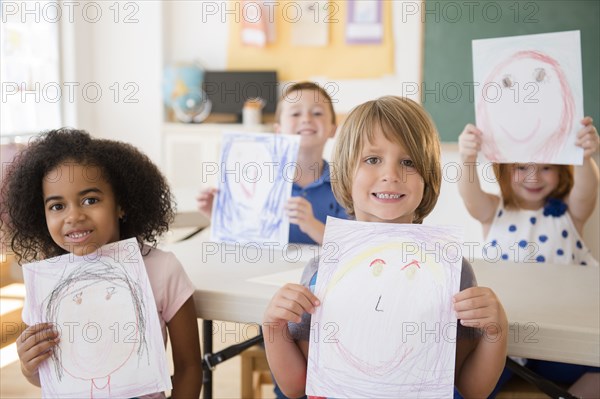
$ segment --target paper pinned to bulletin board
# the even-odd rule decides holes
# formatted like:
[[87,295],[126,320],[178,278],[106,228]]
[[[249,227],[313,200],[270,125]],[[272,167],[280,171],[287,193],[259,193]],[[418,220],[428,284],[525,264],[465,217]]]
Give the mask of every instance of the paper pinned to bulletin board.
[[346,26],[346,42],[355,44],[380,43],[383,39],[382,3],[381,0],[348,0],[348,20]]
[[316,10],[323,10],[327,8],[328,0],[321,0],[317,1],[313,0],[306,2],[302,2],[296,3],[301,7],[298,17],[298,21],[292,25],[292,31],[291,44],[294,46],[311,46],[315,47],[327,45],[329,40],[329,27],[325,20],[321,18],[314,18],[318,11]]
[[[317,76],[325,77],[329,79],[373,79],[395,74],[394,57],[394,43],[392,29],[392,14],[393,2],[389,1],[378,2],[381,6],[382,39],[377,43],[355,43],[349,44],[346,40],[346,30],[349,2],[340,0],[323,1],[321,6],[316,6],[302,13],[302,3],[315,4],[314,1],[287,1],[270,2],[267,18],[272,18],[276,31],[273,43],[269,42],[263,47],[245,45],[241,39],[242,23],[235,23],[235,18],[228,19],[229,27],[229,37],[227,55],[227,70],[277,70],[279,79],[283,81],[304,80]],[[320,21],[328,30],[327,44],[322,46],[293,45],[292,40],[292,31],[302,15],[307,13],[310,19]],[[241,12],[241,18],[246,13]]]
[[266,47],[267,43],[272,43],[275,39],[275,28],[274,21],[269,15],[268,5],[264,1],[248,0],[244,0],[242,6],[244,11],[242,21],[240,40],[244,46]]

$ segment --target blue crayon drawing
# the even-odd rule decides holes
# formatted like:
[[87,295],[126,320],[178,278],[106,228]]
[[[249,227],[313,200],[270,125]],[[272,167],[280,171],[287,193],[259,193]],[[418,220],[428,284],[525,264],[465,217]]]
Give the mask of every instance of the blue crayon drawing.
[[258,133],[242,133],[226,132],[223,136],[220,167],[219,192],[215,199],[211,225],[211,240],[235,243],[279,243],[283,245],[288,243],[289,223],[284,207],[291,194],[292,186],[297,169],[296,162],[299,146],[299,137],[293,136]]

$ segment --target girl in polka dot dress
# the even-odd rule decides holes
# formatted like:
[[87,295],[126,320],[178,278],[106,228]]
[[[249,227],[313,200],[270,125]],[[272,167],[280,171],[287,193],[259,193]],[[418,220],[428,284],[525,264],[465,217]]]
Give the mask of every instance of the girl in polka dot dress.
[[[482,255],[489,260],[504,260],[523,263],[530,262],[598,266],[598,261],[593,257],[581,238],[584,225],[593,212],[598,194],[599,176],[598,166],[592,157],[599,147],[599,136],[589,116],[581,121],[583,127],[578,131],[576,145],[584,149],[584,163],[578,166],[541,164],[493,164],[493,169],[500,186],[501,197],[482,191],[475,168],[478,153],[481,148],[481,130],[469,123],[459,137],[459,150],[462,172],[459,182],[459,191],[470,214],[482,224],[485,241]],[[587,373],[587,377],[594,376],[591,383],[584,383],[584,390],[591,390],[591,397],[598,397],[598,368],[579,365],[528,359],[515,359],[541,376],[557,383],[570,385]],[[491,398],[511,376],[511,372],[506,368]]]
[[489,260],[505,260],[524,263],[541,262],[598,266],[598,262],[592,255],[581,238],[584,225],[594,210],[598,191],[599,177],[598,166],[592,157],[599,147],[598,133],[590,117],[582,119],[583,126],[578,133],[576,144],[584,150],[584,163],[578,166],[542,164],[494,164],[493,168],[501,190],[501,197],[483,191],[474,169],[481,146],[482,133],[476,126],[468,124],[459,137],[459,152],[461,159],[462,176],[459,182],[459,191],[471,216],[481,222],[485,239],[483,257]]

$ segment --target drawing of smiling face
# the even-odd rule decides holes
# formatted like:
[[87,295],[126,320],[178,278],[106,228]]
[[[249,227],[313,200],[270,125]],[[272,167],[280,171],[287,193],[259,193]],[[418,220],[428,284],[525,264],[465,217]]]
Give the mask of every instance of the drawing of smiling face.
[[226,169],[230,174],[226,176],[228,183],[228,187],[235,202],[249,210],[243,216],[249,218],[258,217],[268,195],[268,190],[260,189],[262,187],[261,182],[269,181],[269,171],[265,170],[265,163],[269,162],[273,162],[272,156],[268,152],[264,144],[254,142],[238,141],[231,144],[226,161]]
[[443,266],[434,262],[426,262],[419,256],[406,254],[400,244],[385,244],[376,251],[368,249],[348,260],[331,279],[323,299],[324,306],[321,321],[335,327],[337,331],[335,337],[339,342],[335,345],[323,345],[321,351],[334,351],[337,357],[341,357],[346,365],[338,366],[344,368],[357,369],[368,375],[383,375],[412,367],[426,360],[418,354],[423,345],[421,322],[431,320],[440,321],[440,293],[444,284],[444,273]]
[[59,301],[56,322],[61,330],[61,362],[64,369],[71,377],[87,380],[102,378],[110,375],[128,360],[139,342],[138,331],[138,321],[130,289],[121,281],[98,280],[94,281],[84,280],[72,284]]
[[482,89],[483,96],[478,105],[478,123],[484,134],[482,149],[488,159],[498,162],[512,161],[517,162],[551,162],[553,158],[563,147],[573,125],[573,98],[566,76],[557,61],[551,57],[535,51],[522,51],[516,53],[496,66],[486,79]]

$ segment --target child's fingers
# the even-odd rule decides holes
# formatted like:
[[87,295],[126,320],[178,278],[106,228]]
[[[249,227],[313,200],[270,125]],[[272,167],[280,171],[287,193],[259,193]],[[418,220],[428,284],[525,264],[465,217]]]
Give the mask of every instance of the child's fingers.
[[298,218],[305,216],[306,214],[307,213],[305,208],[299,207],[291,207],[286,209],[288,218],[289,217],[293,217]]
[[585,126],[589,125],[593,123],[593,119],[589,116],[585,116],[581,121],[581,124]]
[[280,291],[281,295],[288,299],[298,302],[305,306],[305,308],[309,306],[311,307],[318,306],[320,302],[316,295],[310,291],[307,287],[297,284],[286,284]]
[[455,294],[453,298],[455,305],[463,301],[482,296],[486,294],[485,290],[480,289],[483,287],[470,287]]
[[58,332],[52,328],[51,324],[45,323],[33,326],[28,328],[21,334],[17,340],[17,351],[20,359],[26,369],[32,373],[37,370],[37,366],[51,354],[51,349],[58,344],[60,340]]
[[301,312],[310,312],[314,311],[314,307],[319,305],[319,299],[306,287],[296,284],[287,284],[276,294],[277,302],[281,306]]
[[303,311],[299,308],[289,308],[282,306],[276,306],[271,308],[269,313],[269,317],[273,320],[280,320],[289,321],[297,323],[301,322]]
[[590,136],[598,135],[596,128],[593,124],[591,124],[585,126],[578,131],[577,136],[578,139],[582,139],[587,137]]
[[20,358],[21,360],[27,367],[30,370],[34,369],[39,363],[47,358],[52,354],[52,349],[59,343],[59,337],[54,340],[42,341],[37,344],[24,353]]
[[58,332],[54,329],[53,324],[49,323],[41,323],[30,326],[23,331],[18,338],[16,343],[18,350],[23,347],[23,350],[27,350],[33,346],[38,342],[56,338],[58,336]]
[[27,371],[30,376],[36,374],[37,371],[40,365],[47,359],[51,356],[52,356],[52,352],[49,350],[27,362],[22,361],[22,368],[23,368]]
[[319,303],[318,299],[305,287],[295,284],[289,284],[280,289],[269,305],[265,315],[265,321],[270,322],[281,320],[296,322],[300,322],[301,318],[304,313],[313,313],[315,308]]
[[584,148],[584,149],[589,148],[593,148],[598,145],[599,137],[595,127],[593,126],[588,126],[584,128],[579,131],[578,136],[576,142],[577,145]]
[[213,187],[202,190],[197,196],[197,200],[206,200],[212,198],[217,194],[219,190],[216,188],[211,188]]
[[499,302],[495,294],[490,289],[483,287],[472,287],[460,292],[454,296],[454,307],[456,312],[472,310],[483,308],[499,306]]
[[482,306],[482,307],[466,309],[464,310],[457,310],[456,313],[458,319],[471,321],[476,320],[493,320],[497,318],[498,310],[493,306]]
[[480,142],[474,141],[468,141],[464,140],[462,144],[463,148],[466,150],[478,151],[480,148]]
[[481,132],[475,125],[468,123],[463,130],[463,133],[469,133],[477,135],[481,135]]
[[288,200],[286,205],[290,207],[296,207],[298,208],[310,205],[310,202],[304,198],[299,196],[295,196],[297,197],[292,197]]

